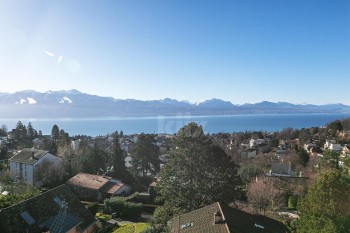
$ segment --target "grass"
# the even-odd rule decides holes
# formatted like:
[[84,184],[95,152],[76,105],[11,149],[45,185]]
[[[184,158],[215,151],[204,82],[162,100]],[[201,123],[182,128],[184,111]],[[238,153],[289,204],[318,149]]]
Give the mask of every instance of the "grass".
[[146,223],[132,223],[128,224],[122,225],[118,227],[113,229],[111,232],[112,233],[140,233],[148,228],[150,225]]
[[107,214],[96,213],[96,215],[95,216],[99,219],[104,221],[108,221],[108,220],[112,219],[112,216]]

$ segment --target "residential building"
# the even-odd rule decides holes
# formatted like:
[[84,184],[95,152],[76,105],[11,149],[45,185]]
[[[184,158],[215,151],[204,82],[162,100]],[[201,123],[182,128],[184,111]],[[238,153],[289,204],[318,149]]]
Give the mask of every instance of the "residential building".
[[289,162],[287,163],[272,163],[271,169],[269,173],[268,173],[265,175],[272,176],[278,176],[289,177],[293,176],[293,173],[291,169],[291,163]]
[[89,233],[96,232],[96,219],[85,207],[66,185],[62,185],[32,198],[10,207],[2,209],[0,212],[0,233],[36,233],[40,232],[63,233]]
[[33,185],[40,186],[41,180],[35,177],[35,173],[36,169],[38,169],[40,164],[44,161],[50,162],[53,166],[58,167],[62,164],[62,159],[55,155],[48,152],[44,150],[30,149],[27,148],[20,151],[13,156],[9,159],[10,171],[11,176],[14,181],[22,181],[28,184]]
[[80,173],[68,180],[66,183],[79,198],[86,200],[94,200],[101,201],[112,196],[120,195],[122,196],[131,194],[132,189],[130,186],[123,183],[119,180],[108,176],[103,176],[84,173]]
[[241,150],[240,155],[242,159],[245,158],[255,158],[257,154],[256,152],[258,152],[254,149],[247,149],[242,151]]
[[333,140],[329,140],[331,141],[326,140],[326,144],[325,142],[324,147],[326,149],[334,150],[332,151],[338,151],[342,150],[343,147],[339,144],[338,144]]
[[281,233],[287,232],[286,227],[280,222],[261,215],[248,213],[244,211],[217,202],[215,203],[196,210],[175,217],[169,222],[170,232],[173,233],[179,233],[183,232],[190,233],[204,232],[213,233],[233,233],[237,232],[242,233],[268,232]]

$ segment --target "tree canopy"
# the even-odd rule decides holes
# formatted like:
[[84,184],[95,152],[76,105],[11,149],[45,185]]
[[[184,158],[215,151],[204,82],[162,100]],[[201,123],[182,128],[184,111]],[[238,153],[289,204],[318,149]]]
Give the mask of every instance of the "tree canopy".
[[157,187],[161,195],[160,199],[165,202],[162,211],[158,210],[157,215],[169,216],[180,213],[191,211],[217,201],[228,202],[235,198],[236,187],[240,182],[237,172],[238,167],[224,151],[224,150],[213,144],[209,137],[205,135],[201,127],[194,123],[190,123],[179,130],[175,140],[176,148],[171,154],[168,161],[165,165],[160,174],[160,181]]
[[155,145],[155,142],[154,135],[141,133],[138,137],[131,154],[132,158],[132,162],[133,170],[136,171],[140,171],[142,172],[142,176],[146,176],[147,172],[151,172],[153,174],[159,172],[160,168],[159,152],[159,148]]
[[336,169],[333,169],[320,175],[317,179],[315,183],[311,186],[309,191],[305,198],[301,203],[298,209],[300,213],[300,217],[298,227],[300,232],[315,233],[337,232],[341,233],[349,232],[350,226],[350,198],[350,177],[346,175],[342,174],[342,172]]

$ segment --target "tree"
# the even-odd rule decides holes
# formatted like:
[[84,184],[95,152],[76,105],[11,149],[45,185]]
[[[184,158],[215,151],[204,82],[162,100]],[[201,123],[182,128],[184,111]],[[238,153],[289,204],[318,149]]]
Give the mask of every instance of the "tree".
[[52,140],[55,142],[57,142],[58,138],[59,140],[60,132],[58,126],[56,124],[52,127],[51,136]]
[[132,160],[131,165],[132,163],[133,169],[134,171],[138,171],[141,170],[143,178],[147,172],[152,172],[150,173],[155,174],[160,171],[159,149],[155,144],[155,142],[154,135],[147,134],[141,133],[138,137],[136,144],[135,142],[134,148],[131,154]]
[[341,233],[349,232],[350,226],[350,181],[350,177],[341,173],[341,171],[333,169],[321,174],[317,179],[315,183],[311,186],[306,196],[298,207],[299,215],[300,217],[298,227],[300,232],[315,233],[337,232]]
[[128,183],[132,181],[131,175],[126,169],[125,163],[125,159],[126,155],[124,150],[122,150],[122,149],[119,142],[119,136],[117,132],[112,134],[113,141],[112,148],[111,160],[109,164],[111,164],[112,170],[111,168],[110,175],[112,176],[120,179]]
[[7,136],[7,133],[8,129],[6,125],[4,124],[3,124],[0,129],[0,136]]
[[339,159],[340,153],[336,151],[332,150],[328,150],[330,149],[326,150],[325,150],[323,154],[323,159],[327,161],[328,161],[328,162],[332,168],[340,169],[339,168]]
[[249,163],[249,164],[244,165],[239,168],[238,173],[238,174],[244,183],[249,183],[252,179],[253,178],[257,177],[255,176],[260,176],[263,172],[263,170],[261,166],[257,164],[253,164]]
[[304,166],[304,168],[307,164],[309,160],[309,158],[310,158],[308,153],[304,149],[300,149],[298,152],[298,157],[300,164]]
[[283,202],[283,194],[280,190],[275,187],[271,180],[270,180],[266,178],[261,178],[261,177],[256,181],[252,181],[248,186],[247,193],[248,201],[253,207],[255,209],[259,212],[265,213],[267,211],[265,210],[273,209],[280,206]]
[[236,187],[240,182],[237,172],[238,167],[224,151],[219,147],[214,145],[210,138],[203,133],[202,127],[194,123],[190,123],[179,130],[175,140],[176,148],[171,154],[168,161],[163,168],[160,174],[160,182],[156,185],[160,195],[160,201],[164,201],[164,206],[157,211],[156,219],[160,219],[167,220],[159,216],[170,216],[181,213],[191,211],[217,201],[225,202],[229,202],[235,199],[235,194],[237,194]]
[[97,142],[96,141],[93,148],[88,148],[86,152],[82,158],[82,162],[81,167],[82,165],[82,171],[88,173],[93,174],[102,173],[100,172],[105,173],[106,165],[106,159],[107,155],[105,151],[101,149],[100,148]]
[[35,174],[34,174],[36,182],[40,180],[40,184],[44,187],[51,188],[53,188],[61,184],[63,179],[63,170],[61,166],[56,165],[49,161],[50,160],[44,159],[35,170]]
[[328,132],[333,136],[336,136],[337,132],[341,131],[343,128],[341,121],[337,120],[339,121],[335,121],[328,124],[327,127]]
[[27,135],[30,140],[32,140],[34,138],[35,132],[35,131],[31,123],[32,122],[29,122],[27,128]]
[[20,141],[24,139],[26,139],[27,135],[27,129],[25,125],[20,121],[18,121],[18,123],[16,125],[15,131],[14,133],[15,139]]

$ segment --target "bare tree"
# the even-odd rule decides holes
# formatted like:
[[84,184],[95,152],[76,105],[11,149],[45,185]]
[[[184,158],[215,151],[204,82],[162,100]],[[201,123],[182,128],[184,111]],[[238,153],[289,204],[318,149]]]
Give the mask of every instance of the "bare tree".
[[274,187],[272,181],[265,177],[260,177],[255,180],[248,185],[247,195],[248,197],[248,201],[253,207],[257,211],[261,213],[265,214],[266,211],[269,210],[279,207],[281,205],[283,198],[282,192],[278,189]]

